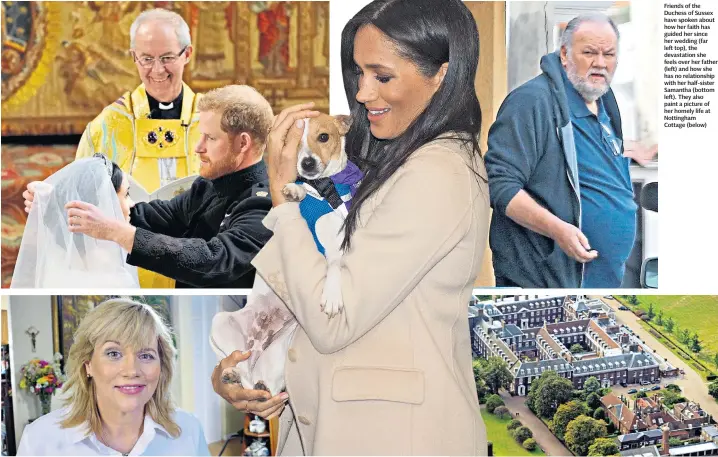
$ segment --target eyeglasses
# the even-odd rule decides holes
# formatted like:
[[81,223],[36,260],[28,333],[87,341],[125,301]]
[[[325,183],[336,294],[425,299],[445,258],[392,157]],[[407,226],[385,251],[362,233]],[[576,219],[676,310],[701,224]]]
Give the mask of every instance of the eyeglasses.
[[602,140],[610,147],[613,152],[614,156],[621,156],[622,144],[622,140],[618,137],[614,135],[610,127],[601,122],[599,122],[601,126]]
[[186,45],[178,54],[171,54],[162,56],[158,58],[147,56],[140,58],[136,56],[134,51],[132,51],[133,56],[135,61],[139,63],[143,68],[151,68],[154,66],[156,59],[159,59],[160,65],[165,66],[170,65],[176,62],[179,57],[186,51],[187,47]]

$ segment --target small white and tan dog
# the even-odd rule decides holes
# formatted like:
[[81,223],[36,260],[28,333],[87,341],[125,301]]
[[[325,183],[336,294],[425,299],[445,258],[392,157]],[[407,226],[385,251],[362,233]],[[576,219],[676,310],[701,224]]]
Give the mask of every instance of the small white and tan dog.
[[[343,225],[353,195],[361,180],[361,170],[346,157],[344,136],[349,129],[349,117],[321,115],[305,122],[305,128],[299,149],[297,168],[300,179],[295,183],[287,185],[283,191],[288,200],[299,201],[300,210],[312,232],[319,251],[326,256],[328,265],[326,282],[321,301],[322,310],[331,318],[342,311],[341,272]],[[236,350],[251,351],[249,359],[223,371],[221,380],[225,383],[239,383],[246,388],[264,389],[275,395],[284,389],[284,367],[291,341],[298,324],[293,315],[261,276],[257,275],[246,305],[237,311],[217,313],[213,319],[210,343],[220,361]]]
[[318,249],[325,255],[328,264],[327,275],[321,302],[322,309],[330,318],[343,311],[343,301],[341,291],[341,262],[343,253],[341,246],[344,236],[343,225],[347,215],[351,198],[362,177],[358,167],[349,161],[345,149],[345,135],[349,128],[350,120],[349,116],[331,116],[322,114],[315,118],[305,119],[303,135],[299,147],[297,163],[298,181],[286,185],[282,191],[287,200],[300,202],[300,209],[313,233]]

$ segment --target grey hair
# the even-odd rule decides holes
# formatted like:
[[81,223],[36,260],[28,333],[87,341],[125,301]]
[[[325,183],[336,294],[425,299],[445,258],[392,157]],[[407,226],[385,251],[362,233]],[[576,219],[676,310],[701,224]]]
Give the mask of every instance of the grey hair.
[[576,31],[582,24],[587,22],[596,23],[610,24],[617,38],[617,44],[620,40],[620,34],[618,28],[613,20],[607,15],[600,13],[589,13],[587,14],[579,15],[569,21],[560,38],[560,47],[566,47],[567,53],[571,51],[573,41],[573,37]]
[[169,24],[173,27],[181,48],[185,48],[191,44],[190,30],[188,25],[184,19],[177,13],[165,9],[157,8],[142,12],[137,17],[132,24],[130,30],[130,47],[134,49],[135,43],[135,39],[137,31],[142,24],[149,21],[157,21]]

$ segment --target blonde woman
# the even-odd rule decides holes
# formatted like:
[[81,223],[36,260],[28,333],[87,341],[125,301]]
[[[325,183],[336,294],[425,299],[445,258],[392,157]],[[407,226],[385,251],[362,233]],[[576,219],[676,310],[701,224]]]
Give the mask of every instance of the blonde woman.
[[124,299],[116,299],[105,302],[88,313],[79,325],[68,359],[68,381],[65,386],[67,397],[64,407],[39,418],[24,429],[17,455],[209,455],[201,424],[192,414],[174,408],[170,393],[175,352],[170,331],[156,312],[149,306]]

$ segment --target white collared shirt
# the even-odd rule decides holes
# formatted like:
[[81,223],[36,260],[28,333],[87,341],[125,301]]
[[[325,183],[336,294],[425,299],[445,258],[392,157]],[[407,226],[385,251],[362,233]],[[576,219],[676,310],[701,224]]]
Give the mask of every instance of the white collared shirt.
[[[64,429],[58,424],[68,412],[69,408],[62,408],[41,417],[24,428],[17,453],[18,456],[70,455],[76,456],[114,455],[121,456],[121,453],[101,443],[94,433],[86,434],[86,425]],[[143,432],[128,456],[150,455],[157,456],[183,455],[210,456],[201,425],[197,418],[187,412],[177,409],[173,418],[181,429],[180,437],[174,438],[160,425],[155,422],[149,415],[145,415]]]

